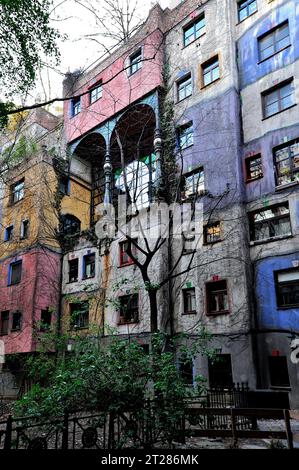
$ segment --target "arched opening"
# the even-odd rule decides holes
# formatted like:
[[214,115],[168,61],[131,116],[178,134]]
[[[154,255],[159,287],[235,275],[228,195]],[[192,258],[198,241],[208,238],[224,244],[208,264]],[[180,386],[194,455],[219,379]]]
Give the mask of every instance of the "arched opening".
[[102,203],[104,194],[104,179],[103,166],[106,149],[106,143],[104,137],[98,133],[91,133],[81,140],[76,148],[72,157],[71,168],[71,172],[88,184],[91,194],[90,222],[92,226],[96,221],[96,206],[101,203]]
[[66,236],[78,235],[80,233],[81,227],[81,221],[75,216],[71,214],[63,214],[61,217],[61,226],[63,235]]
[[118,122],[111,136],[111,156],[113,168],[113,195],[115,202],[119,194],[126,194],[128,203],[133,205],[134,209],[140,209],[146,207],[150,204],[152,197],[152,184],[154,179],[155,167],[155,159],[153,142],[156,123],[154,110],[149,106],[140,104],[133,107],[124,114]]

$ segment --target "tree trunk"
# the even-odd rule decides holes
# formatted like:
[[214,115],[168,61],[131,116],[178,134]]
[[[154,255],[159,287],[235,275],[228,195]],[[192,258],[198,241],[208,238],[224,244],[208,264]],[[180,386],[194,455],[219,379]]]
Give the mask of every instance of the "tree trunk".
[[154,333],[158,331],[158,315],[157,294],[157,290],[155,289],[151,289],[151,287],[148,291],[149,298],[150,304],[150,323],[151,333]]

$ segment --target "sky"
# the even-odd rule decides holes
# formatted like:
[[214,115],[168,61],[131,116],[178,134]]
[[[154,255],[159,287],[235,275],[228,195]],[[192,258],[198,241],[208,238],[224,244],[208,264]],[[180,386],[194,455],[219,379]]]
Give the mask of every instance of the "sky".
[[[103,54],[97,42],[86,38],[86,35],[95,34],[98,39],[99,28],[96,24],[94,14],[86,8],[90,5],[98,5],[100,8],[102,0],[53,0],[56,7],[51,16],[52,20],[52,25],[59,30],[62,35],[67,35],[67,38],[59,41],[59,47],[61,55],[61,60],[59,65],[52,68],[44,68],[41,73],[36,87],[30,94],[29,101],[39,100],[43,101],[47,99],[61,96],[62,92],[62,82],[64,75],[67,71],[73,71],[79,68],[85,69],[92,64],[98,61]],[[138,0],[139,8],[137,12],[139,22],[145,19],[150,9],[157,2],[152,0]],[[158,0],[163,9],[171,4],[171,0]],[[55,105],[50,110],[60,113],[61,105]],[[111,43],[104,39],[106,45],[111,47]],[[102,12],[99,7],[98,11]]]

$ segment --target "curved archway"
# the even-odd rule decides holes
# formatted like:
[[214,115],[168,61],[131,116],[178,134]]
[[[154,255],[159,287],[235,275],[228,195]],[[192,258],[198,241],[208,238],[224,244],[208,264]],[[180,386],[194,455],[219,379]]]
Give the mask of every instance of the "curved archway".
[[61,227],[63,234],[68,236],[75,235],[79,234],[81,229],[81,221],[77,217],[72,214],[62,214],[61,217]]

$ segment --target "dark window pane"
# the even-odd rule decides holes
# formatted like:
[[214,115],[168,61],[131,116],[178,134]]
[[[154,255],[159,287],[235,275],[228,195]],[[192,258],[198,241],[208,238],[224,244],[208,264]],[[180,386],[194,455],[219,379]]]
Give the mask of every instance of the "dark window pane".
[[206,284],[207,306],[207,313],[215,314],[229,311],[228,299],[227,288],[227,281],[216,281]]
[[120,310],[120,323],[124,323],[137,322],[138,320],[138,294],[133,294],[131,295],[122,296],[119,298]]
[[83,277],[85,278],[89,278],[94,277],[95,273],[95,254],[90,254],[83,257]]
[[269,360],[269,364],[270,384],[273,386],[284,386],[288,387],[290,385],[289,378],[287,360],[288,359],[284,356],[271,356],[267,359]]
[[0,335],[7,335],[9,330],[9,311],[3,311],[1,312],[0,325]]
[[78,279],[78,258],[74,259],[69,261],[69,282],[76,282]]
[[22,317],[22,313],[18,311],[14,312],[13,311],[12,322],[12,329],[13,331],[17,331],[21,329]]
[[70,304],[71,326],[74,328],[87,328],[89,324],[89,302],[87,301],[81,301],[83,302],[74,303]]
[[22,269],[22,261],[17,261],[19,262],[12,263],[10,266],[10,275],[9,284],[11,284],[11,285],[19,283],[21,281]]
[[211,388],[216,387],[229,387],[233,385],[233,381],[231,359],[231,354],[219,354],[214,362],[209,359],[209,384]]

